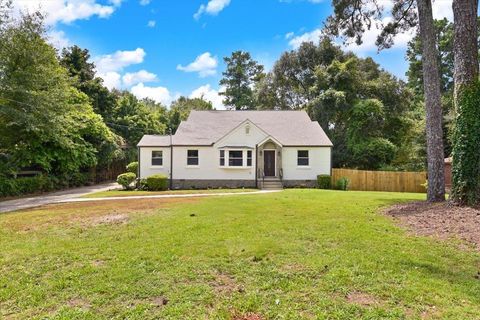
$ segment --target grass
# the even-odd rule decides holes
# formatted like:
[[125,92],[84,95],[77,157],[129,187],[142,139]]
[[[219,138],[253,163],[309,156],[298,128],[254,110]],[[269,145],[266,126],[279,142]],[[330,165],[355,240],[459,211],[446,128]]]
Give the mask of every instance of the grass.
[[130,191],[122,190],[114,190],[104,191],[88,194],[81,197],[83,198],[92,198],[115,197],[142,196],[155,195],[164,195],[187,194],[199,194],[222,193],[230,193],[249,192],[260,191],[257,189],[242,189],[206,189],[184,190],[178,190],[160,191],[156,192],[152,191],[144,191],[134,190]]
[[457,241],[442,242],[432,238],[416,237],[394,225],[391,219],[379,213],[379,208],[395,203],[423,198],[420,194],[307,190],[288,190],[280,193],[204,198],[146,199],[52,205],[32,210],[0,215],[0,316],[26,319],[193,319],[257,319],[310,319],[477,319],[480,312],[480,280],[475,278],[479,269],[480,255],[471,249],[460,250]]

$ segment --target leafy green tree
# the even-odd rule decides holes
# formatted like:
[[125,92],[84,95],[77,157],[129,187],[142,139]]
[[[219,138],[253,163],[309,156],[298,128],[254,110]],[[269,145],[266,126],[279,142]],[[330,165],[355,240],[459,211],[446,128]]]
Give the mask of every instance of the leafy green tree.
[[225,91],[219,93],[225,97],[223,103],[227,106],[236,110],[255,109],[256,105],[252,88],[254,84],[258,82],[262,78],[264,67],[250,57],[250,53],[242,51],[234,51],[230,57],[225,57],[224,60],[228,68],[222,73],[223,77],[220,81],[220,85],[225,87]]
[[103,79],[95,76],[95,67],[94,63],[89,61],[90,57],[89,51],[75,45],[71,47],[63,49],[60,59],[62,65],[68,70],[69,74],[73,79],[73,82],[76,88],[85,93],[89,98],[95,112],[101,115],[107,121],[111,121],[112,113],[116,105],[116,96],[108,90],[103,84]]
[[72,87],[66,70],[62,67],[57,59],[55,49],[46,43],[43,16],[37,12],[32,14],[21,15],[19,19],[5,19],[0,30],[0,141],[1,151],[4,155],[0,168],[8,168],[8,173],[13,173],[26,167],[39,169],[57,175],[69,175],[97,164],[97,154],[104,152],[113,156],[117,148],[115,137],[105,125],[100,117],[94,113],[87,97]]
[[[361,44],[364,33],[374,25],[381,26],[382,30],[376,40],[376,44],[380,50],[391,47],[397,34],[407,31],[418,26],[422,47],[423,64],[422,68],[425,97],[426,121],[428,186],[427,195],[428,200],[432,202],[445,201],[444,164],[444,156],[442,122],[441,93],[440,72],[438,61],[438,53],[435,35],[431,0],[396,0],[391,10],[392,19],[383,25],[381,21],[385,13],[385,7],[377,0],[363,1],[365,0],[332,0],[333,13],[327,20],[326,29],[332,36],[341,36],[348,40],[353,38],[357,44]],[[479,0],[468,0],[472,3]],[[454,4],[461,1],[454,0]]]
[[[318,44],[308,42],[303,44],[297,49],[283,54],[275,64],[271,72],[266,75],[255,88],[256,94],[259,98],[259,109],[305,109],[313,119],[318,121],[334,143],[333,154],[333,165],[339,167],[347,166],[349,167],[376,168],[395,162],[398,167],[408,167],[408,159],[402,158],[403,162],[396,161],[396,150],[401,151],[402,157],[406,149],[421,151],[419,148],[412,148],[412,144],[418,142],[409,135],[415,124],[414,114],[420,105],[413,98],[413,93],[404,83],[382,69],[370,58],[362,59],[349,52],[344,52],[328,38],[321,38]],[[352,111],[354,107],[369,99],[374,99],[383,105],[375,116],[381,116],[383,124],[376,129],[381,131],[374,137],[387,140],[395,147],[387,149],[391,152],[389,157],[370,157],[370,164],[360,160],[361,153],[352,151],[356,144],[367,142],[366,137],[358,133],[356,140],[348,136],[352,119],[357,114]]]
[[115,132],[123,137],[126,141],[129,148],[135,150],[136,145],[144,134],[164,134],[166,131],[166,124],[161,122],[162,112],[155,112],[152,108],[151,101],[139,101],[134,95],[127,91],[120,92],[117,92],[117,105],[113,112],[112,121],[111,125]]
[[171,103],[170,109],[168,113],[168,118],[169,128],[173,134],[175,133],[181,121],[186,120],[192,110],[213,110],[212,103],[203,99],[203,97],[199,98],[188,98],[182,96],[175,101]]

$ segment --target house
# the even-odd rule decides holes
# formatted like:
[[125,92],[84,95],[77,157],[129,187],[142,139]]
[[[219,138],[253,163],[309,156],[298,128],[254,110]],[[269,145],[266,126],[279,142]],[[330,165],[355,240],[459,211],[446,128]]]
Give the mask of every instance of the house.
[[170,186],[174,189],[233,187],[247,187],[272,188],[302,186],[315,186],[318,174],[331,174],[331,155],[332,143],[318,123],[310,119],[306,112],[302,111],[192,111],[186,121],[182,121],[175,134],[171,136],[145,135],[138,144],[139,164],[139,178],[145,178],[154,174],[164,174],[170,178]]

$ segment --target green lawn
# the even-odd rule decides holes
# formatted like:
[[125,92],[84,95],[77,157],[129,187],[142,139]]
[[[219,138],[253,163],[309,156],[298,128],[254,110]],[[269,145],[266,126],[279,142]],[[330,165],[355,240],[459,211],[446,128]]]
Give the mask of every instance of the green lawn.
[[421,199],[425,195],[415,194],[305,190],[288,190],[280,193],[204,198],[151,199],[77,203],[47,206],[34,210],[0,215],[0,317],[70,319],[364,319],[478,319],[480,312],[480,280],[475,278],[480,267],[480,254],[472,250],[460,249],[457,242],[442,242],[432,238],[416,237],[394,225],[391,219],[379,213],[379,208],[403,201]]
[[187,194],[199,194],[222,193],[232,193],[247,192],[260,191],[257,189],[245,189],[239,188],[237,189],[206,189],[184,190],[178,190],[160,191],[156,192],[152,191],[141,191],[135,190],[131,191],[121,190],[116,190],[104,191],[88,194],[81,197],[83,198],[91,198],[114,197],[142,196],[155,195],[164,195]]

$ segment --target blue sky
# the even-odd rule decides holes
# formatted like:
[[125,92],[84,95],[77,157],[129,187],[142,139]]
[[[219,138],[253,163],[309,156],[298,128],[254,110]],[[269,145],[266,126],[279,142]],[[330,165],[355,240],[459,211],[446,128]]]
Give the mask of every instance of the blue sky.
[[[324,19],[332,12],[330,0],[200,0],[196,1],[172,0],[17,0],[15,6],[20,9],[29,10],[39,7],[46,12],[51,42],[58,48],[74,44],[88,49],[97,66],[98,74],[103,77],[107,86],[130,90],[139,97],[150,97],[165,104],[169,103],[179,95],[198,96],[202,94],[218,108],[222,108],[221,99],[218,95],[218,84],[224,67],[223,58],[236,50],[249,51],[253,57],[269,69],[282,52],[294,49],[303,40],[317,40]],[[383,68],[404,79],[407,66],[404,58],[406,44],[411,34],[399,36],[396,47],[378,54],[374,45],[376,29],[366,34],[364,46],[350,45],[346,48],[362,56],[372,56]],[[451,0],[436,0],[433,13],[438,17],[450,16]],[[383,0],[386,7],[391,7],[391,0]]]

